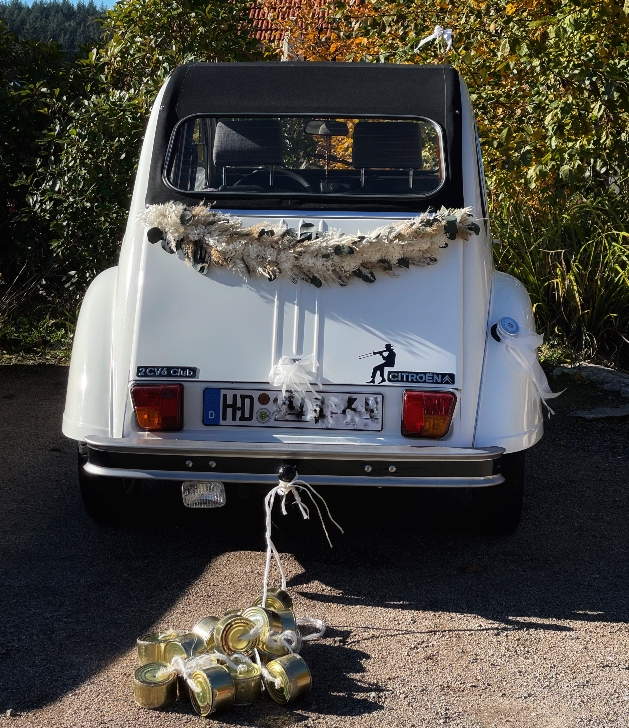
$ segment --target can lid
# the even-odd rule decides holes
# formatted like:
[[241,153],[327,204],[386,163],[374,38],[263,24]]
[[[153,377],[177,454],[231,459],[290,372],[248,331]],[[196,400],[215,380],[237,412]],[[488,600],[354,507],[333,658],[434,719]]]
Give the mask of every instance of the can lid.
[[242,680],[260,677],[261,673],[260,667],[251,661],[247,663],[240,663],[235,671],[233,668],[228,668],[231,675],[234,680]]
[[497,332],[500,338],[504,336],[509,337],[514,337],[518,336],[520,330],[520,326],[513,318],[509,317],[502,317],[499,321],[497,325]]
[[162,685],[172,680],[177,674],[175,670],[165,663],[159,662],[148,663],[136,669],[134,676],[137,681],[145,684]]

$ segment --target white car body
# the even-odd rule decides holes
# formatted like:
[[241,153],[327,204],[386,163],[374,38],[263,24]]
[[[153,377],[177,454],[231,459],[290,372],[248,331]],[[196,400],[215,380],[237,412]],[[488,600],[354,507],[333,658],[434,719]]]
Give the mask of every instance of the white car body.
[[[534,331],[531,303],[521,282],[494,269],[489,222],[480,220],[481,234],[450,242],[435,265],[411,268],[394,277],[381,274],[371,286],[357,279],[345,287],[251,277],[246,282],[233,271],[212,265],[205,276],[148,240],[138,216],[146,206],[159,154],[154,139],[172,76],[158,96],[149,120],[118,265],[101,273],[90,285],[83,303],[74,340],[63,425],[63,434],[87,446],[89,457],[85,469],[93,476],[181,481],[188,480],[275,485],[280,464],[293,463],[302,477],[314,485],[469,487],[498,486],[503,479],[496,465],[502,455],[527,450],[543,436],[543,421],[539,395],[527,373],[514,366],[505,347],[491,336],[490,328],[505,315]],[[296,360],[315,353],[322,392],[364,393],[371,390],[384,396],[382,430],[309,429],[275,426],[205,426],[201,414],[204,389],[273,390],[268,373],[283,355]],[[443,383],[388,381],[380,387],[367,384],[375,359],[358,359],[362,353],[381,350],[386,341],[397,351],[396,371],[454,374],[457,403],[450,431],[441,439],[410,439],[401,434],[402,394],[405,389],[444,390]],[[141,367],[195,367],[196,379],[167,379],[184,383],[184,427],[178,432],[145,432],[139,427],[129,392]],[[413,211],[253,209],[228,207],[245,225],[283,219],[296,228],[305,220],[320,230],[331,228],[354,234],[411,217],[432,202],[429,197]],[[487,208],[481,160],[472,107],[464,81],[447,67],[458,83],[457,132],[460,136],[461,200],[480,219]],[[280,64],[209,64],[238,66],[244,75],[249,65],[276,67]],[[160,377],[144,377],[140,381],[160,383]]]

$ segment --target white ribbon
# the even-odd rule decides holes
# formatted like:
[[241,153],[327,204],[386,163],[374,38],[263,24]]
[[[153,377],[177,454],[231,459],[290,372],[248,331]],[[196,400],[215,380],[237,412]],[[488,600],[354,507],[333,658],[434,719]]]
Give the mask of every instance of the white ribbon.
[[308,626],[313,627],[316,631],[307,635],[302,635],[302,641],[310,641],[315,640],[323,636],[326,630],[326,626],[322,620],[310,617],[302,617],[296,619],[298,627]]
[[206,653],[201,655],[190,658],[184,660],[181,656],[178,655],[172,658],[169,668],[164,668],[160,673],[165,673],[171,668],[175,670],[186,682],[193,692],[200,692],[200,688],[195,684],[191,677],[194,671],[199,669],[203,669],[217,664],[217,657],[224,658],[216,653]]
[[419,44],[416,46],[415,51],[418,51],[423,45],[432,41],[436,41],[439,45],[442,38],[446,43],[446,53],[452,49],[453,33],[452,29],[443,29],[440,25],[436,25],[432,34],[421,40]]
[[318,512],[325,535],[331,548],[332,544],[326,528],[320,508],[314,496],[318,497],[323,503],[330,521],[344,534],[343,528],[332,518],[326,502],[313,488],[303,481],[295,479],[291,483],[281,482],[267,494],[265,500],[266,524],[266,539],[267,547],[262,600],[262,607],[266,606],[270,568],[272,555],[275,559],[281,578],[281,589],[286,590],[286,579],[279,554],[271,538],[272,522],[272,510],[276,495],[282,496],[281,509],[283,515],[287,515],[286,506],[287,495],[292,494],[304,519],[309,519],[309,510],[300,497],[299,490],[307,493]]
[[225,664],[235,672],[241,674],[247,671],[248,664],[251,664],[251,660],[244,654],[235,653],[230,657],[217,652],[211,652],[185,659],[178,655],[172,659],[169,665],[156,674],[167,674],[170,669],[174,669],[186,682],[192,691],[197,692],[201,690],[192,679],[192,674],[197,670],[202,670],[214,665]]
[[[257,664],[261,671],[261,673],[265,680],[266,681],[274,684],[275,688],[279,690],[282,684],[281,678],[278,677],[276,678],[270,673],[266,667],[261,661],[257,647],[254,650],[254,656]],[[263,681],[263,688],[265,687]]]
[[545,401],[558,396],[564,392],[553,393],[550,389],[545,373],[539,363],[536,350],[543,342],[543,335],[539,335],[530,330],[521,328],[517,336],[507,338],[502,342],[521,370],[528,376],[535,386],[542,401],[551,415],[555,413]]
[[318,363],[314,354],[296,360],[286,356],[281,357],[278,363],[273,366],[269,374],[269,383],[273,386],[282,386],[282,395],[285,396],[288,390],[295,394],[302,396],[306,398],[309,393],[316,394],[312,388],[312,384],[321,385],[315,378]]

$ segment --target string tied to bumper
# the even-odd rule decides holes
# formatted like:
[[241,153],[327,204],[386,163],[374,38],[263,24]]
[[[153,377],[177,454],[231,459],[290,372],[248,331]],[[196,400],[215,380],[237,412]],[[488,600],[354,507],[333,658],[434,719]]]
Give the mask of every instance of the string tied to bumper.
[[280,469],[278,485],[269,491],[265,499],[265,535],[267,547],[263,587],[262,606],[266,606],[269,576],[272,556],[275,560],[281,577],[281,588],[286,590],[286,579],[279,553],[272,540],[272,510],[277,496],[281,497],[280,505],[282,514],[287,515],[286,505],[288,496],[292,496],[304,519],[309,519],[310,515],[309,507],[305,504],[302,498],[303,493],[308,495],[318,514],[328,543],[332,548],[332,543],[317,499],[321,500],[330,521],[344,534],[343,528],[333,519],[325,500],[314,488],[304,481],[299,479],[297,471],[293,466],[284,466]]

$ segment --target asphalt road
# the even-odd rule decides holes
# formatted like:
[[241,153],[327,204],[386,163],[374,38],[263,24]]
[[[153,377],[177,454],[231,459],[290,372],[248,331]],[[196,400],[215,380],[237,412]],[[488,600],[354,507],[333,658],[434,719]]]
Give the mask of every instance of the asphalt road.
[[[628,422],[591,423],[565,416],[568,411],[614,403],[615,396],[584,384],[560,383],[570,389],[553,403],[558,415],[548,423],[545,439],[528,454],[525,516],[518,532],[506,540],[483,537],[472,528],[466,493],[396,493],[376,489],[355,500],[336,495],[329,500],[335,518],[346,527],[347,535],[333,534],[334,549],[328,549],[317,522],[303,524],[296,513],[276,516],[277,532],[298,613],[323,618],[330,627],[325,639],[305,646],[302,653],[313,673],[314,692],[302,702],[283,708],[267,701],[233,710],[207,723],[240,726],[454,726],[462,728],[601,728],[629,726]],[[75,445],[60,434],[67,370],[61,366],[1,366],[0,372],[0,725],[70,727],[203,725],[183,701],[168,712],[147,712],[134,705],[131,689],[135,637],[155,627],[190,626],[202,617],[234,606],[245,607],[260,591],[263,563],[262,512],[259,500],[232,501],[229,512],[185,511],[173,489],[157,486],[146,493],[145,522],[128,529],[99,528],[84,515],[77,486]]]

